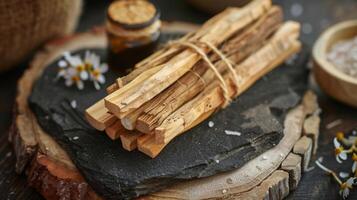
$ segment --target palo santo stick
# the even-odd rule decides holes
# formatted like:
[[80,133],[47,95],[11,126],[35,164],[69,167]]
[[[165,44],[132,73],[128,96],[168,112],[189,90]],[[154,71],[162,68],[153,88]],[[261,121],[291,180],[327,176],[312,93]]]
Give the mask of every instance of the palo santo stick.
[[[281,63],[287,58],[300,49],[300,43],[295,39],[298,34],[295,29],[299,27],[296,23],[289,23],[285,24],[285,29],[281,29],[279,33],[280,36],[271,41],[255,54],[249,57],[246,61],[242,63],[248,66],[250,77],[245,77],[239,87],[238,95],[240,94],[253,84],[255,81]],[[224,101],[220,102],[211,101],[211,106],[204,107],[202,114],[193,116],[191,112],[187,113],[183,113],[189,123],[185,123],[178,126],[171,126],[177,122],[182,122],[182,110],[187,110],[191,106],[197,106],[197,101],[200,105],[202,101],[197,98],[208,98],[207,95],[201,95],[191,101],[191,105],[185,108],[185,106],[176,111],[177,116],[166,120],[167,124],[163,128],[158,130],[158,134],[165,134],[165,127],[173,127],[181,131],[176,133],[170,128],[171,133],[167,137],[163,136],[157,136],[158,142],[160,143],[156,143],[151,139],[139,146],[138,149],[142,151],[149,156],[154,157],[164,148],[169,141],[177,135],[189,129],[206,118],[215,111],[219,107],[213,107],[212,103],[221,105]],[[218,96],[222,97],[222,91],[211,97]],[[287,29],[291,31],[290,35],[285,35],[286,29]],[[212,93],[218,92],[216,90],[208,90]],[[228,82],[233,83],[230,78]],[[256,62],[257,59],[262,61],[260,62]],[[194,110],[195,113],[200,110]],[[208,96],[211,95],[209,91]]]
[[104,100],[101,100],[99,101],[87,109],[85,113],[85,116],[87,120],[92,126],[98,130],[102,131],[106,128],[114,123],[117,119],[114,115],[110,114],[107,109],[102,109],[105,108],[104,104]]
[[[162,144],[157,143],[157,138],[153,137],[150,138],[143,143],[142,143],[137,147],[139,150],[152,158],[155,158],[163,149],[168,143],[160,143]],[[293,54],[297,52],[298,52],[301,47],[301,44],[297,41],[296,40],[293,47],[283,53],[285,55],[280,55],[278,59],[273,62],[267,69],[266,71],[268,71],[268,69],[274,68],[274,66],[281,64],[283,61]],[[183,131],[184,132],[190,129],[200,123],[206,119],[212,114],[216,111],[212,109],[211,109],[201,115],[191,126],[187,127],[188,128]],[[249,82],[243,84],[240,88],[244,91],[250,87],[254,82],[255,81],[247,81]],[[179,133],[180,134],[183,132]]]
[[115,140],[119,138],[120,134],[125,133],[123,132],[127,132],[126,131],[122,125],[121,125],[120,121],[116,121],[115,123],[105,129],[106,134],[107,134],[110,139]]
[[[85,113],[86,118],[89,123],[95,128],[102,131],[109,126],[115,122],[117,118],[109,112],[109,110],[105,107],[105,103],[103,99],[102,99],[87,109]],[[137,78],[126,85],[125,89],[123,89],[119,92],[121,93],[134,88],[135,89],[140,84],[147,78],[151,75],[156,73],[159,69],[160,71],[160,66],[159,66],[147,70],[146,73],[144,73],[140,74]]]
[[121,134],[120,133],[120,137],[122,145],[123,148],[128,151],[132,151],[136,149],[137,147],[137,140],[142,134],[143,133],[135,132],[126,132]]
[[[150,133],[156,127],[162,123],[164,119],[182,105],[204,89],[205,85],[204,83],[211,83],[215,78],[214,73],[208,69],[207,65],[202,66],[198,65],[197,69],[204,69],[206,74],[201,78],[197,77],[202,74],[195,72],[195,69],[189,72],[179,79],[177,83],[176,83],[160,94],[171,92],[170,98],[161,98],[161,103],[154,107],[151,105],[149,111],[145,110],[143,114],[137,119],[136,125],[136,129],[144,133]],[[237,64],[247,56],[256,51],[261,47],[270,35],[278,29],[278,27],[282,21],[282,13],[281,9],[275,6],[270,9],[268,13],[252,25],[224,44],[221,50],[223,52],[227,52],[228,59]],[[225,63],[222,61],[216,62],[217,70],[221,73],[226,69]],[[180,95],[172,91],[178,88],[186,91]],[[229,50],[234,48],[241,51],[237,52],[233,50],[232,54]],[[130,122],[126,118],[126,123],[134,124],[135,121]],[[219,57],[214,54],[213,55],[217,61]],[[184,78],[191,81],[180,80]],[[134,116],[129,119],[135,120]],[[135,115],[137,116],[137,111],[134,111]],[[198,80],[203,80],[203,82]]]
[[[105,104],[108,109],[115,114],[119,114],[118,111],[126,112],[134,110],[143,105],[143,104],[157,95],[181,77],[185,73],[191,69],[192,67],[200,58],[199,54],[189,48],[171,59],[158,73],[147,79],[137,91],[128,92],[124,95],[117,95],[115,92],[105,98]],[[203,35],[197,40],[199,41],[208,42],[216,46],[220,44],[229,37],[249,24],[253,21],[257,19],[269,9],[271,5],[271,0],[256,0],[249,4],[245,7],[240,9],[234,8],[227,9],[227,10],[220,14],[219,19],[214,23],[210,23],[196,33]],[[209,49],[204,49],[205,53],[209,53]],[[194,37],[198,35],[195,34]],[[120,88],[117,92],[121,90]]]
[[[216,109],[226,101],[221,95],[222,90],[216,80],[216,83],[212,83],[213,86],[208,87],[197,97],[186,104],[173,114],[166,119],[159,127],[155,129],[156,137],[158,143],[167,143],[192,123],[202,114],[206,112],[207,110]],[[246,82],[254,82],[256,77],[263,76],[265,71],[264,68],[268,66],[270,62],[274,62],[274,58],[281,54],[286,50],[293,45],[298,36],[299,26],[297,23],[287,22],[278,30],[269,43],[247,59],[235,68],[238,69],[244,69],[245,73],[241,77],[241,81],[240,86]],[[234,93],[230,86],[228,90],[230,97],[233,97]],[[210,87],[214,87],[216,89],[211,89]]]

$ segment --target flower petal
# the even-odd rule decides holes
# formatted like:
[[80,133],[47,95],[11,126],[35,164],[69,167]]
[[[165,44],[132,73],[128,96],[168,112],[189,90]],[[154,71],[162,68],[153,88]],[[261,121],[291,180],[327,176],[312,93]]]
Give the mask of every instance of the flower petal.
[[102,63],[100,66],[100,69],[101,73],[106,73],[108,70],[108,65],[106,63]]
[[61,68],[64,68],[68,66],[67,62],[65,60],[61,60],[58,62],[58,66]]
[[67,87],[71,86],[73,84],[73,80],[71,78],[67,78],[69,79],[66,79],[65,84]]
[[84,85],[82,81],[77,81],[76,83],[77,87],[79,90],[83,90],[84,89]]
[[342,195],[343,199],[346,199],[348,197],[349,193],[349,188],[345,188],[343,191],[343,197]]
[[60,70],[57,74],[57,78],[56,76],[57,79],[61,77],[65,77],[66,73],[66,71],[64,70]]
[[339,157],[339,155],[336,155],[336,160],[338,163],[342,163],[342,162]]
[[336,137],[335,137],[333,141],[335,148],[337,148],[341,146],[341,145],[338,141]]
[[342,160],[346,160],[347,158],[347,153],[344,151],[340,153],[339,156]]
[[345,178],[349,177],[349,173],[345,172],[340,172],[339,175],[341,178]]
[[97,79],[99,83],[104,84],[105,83],[105,79],[104,75],[100,74],[102,75],[99,75]]
[[85,71],[81,71],[80,76],[81,79],[84,80],[88,80],[89,77],[87,72]]
[[95,89],[100,90],[100,88],[101,88],[99,83],[96,81],[93,82],[94,84]]
[[356,177],[350,177],[346,182],[346,184],[350,187],[355,183]]

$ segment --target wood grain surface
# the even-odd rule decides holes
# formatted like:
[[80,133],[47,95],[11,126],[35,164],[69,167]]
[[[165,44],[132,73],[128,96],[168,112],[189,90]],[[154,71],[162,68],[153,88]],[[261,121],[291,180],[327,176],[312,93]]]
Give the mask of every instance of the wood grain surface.
[[[27,65],[26,61],[16,69],[0,75],[0,167],[0,199],[24,199],[35,200],[43,198],[33,190],[27,186],[25,176],[16,174],[14,169],[15,161],[10,144],[7,141],[7,134],[12,118],[12,108],[16,91],[16,83],[18,79]],[[328,26],[336,22],[348,19],[357,18],[357,2],[354,0],[315,0],[317,1],[305,0],[298,1],[290,0],[274,0],[274,2],[284,7],[286,19],[293,19],[302,22],[303,26],[303,30],[302,39],[308,46],[312,46],[318,35]],[[318,92],[319,96],[319,103],[322,110],[322,121],[318,152],[317,156],[312,158],[314,160],[318,157],[323,156],[327,165],[334,167],[336,164],[333,157],[333,150],[332,139],[337,131],[346,131],[357,127],[357,110],[339,103]],[[298,188],[293,193],[288,196],[288,199],[338,199],[338,186],[327,176],[321,170],[316,169],[304,173]],[[201,23],[210,17],[209,15],[196,11],[183,1],[179,0],[166,1],[164,0],[153,0],[160,6],[162,13],[162,18],[166,20],[180,20]],[[78,30],[83,31],[87,30],[95,25],[101,24],[104,20],[104,10],[110,1],[101,1],[87,0]],[[331,129],[326,129],[326,125],[336,120],[342,120],[339,125]],[[300,16],[294,16],[291,11],[300,7],[304,9]],[[349,199],[357,199],[357,191],[353,191]]]

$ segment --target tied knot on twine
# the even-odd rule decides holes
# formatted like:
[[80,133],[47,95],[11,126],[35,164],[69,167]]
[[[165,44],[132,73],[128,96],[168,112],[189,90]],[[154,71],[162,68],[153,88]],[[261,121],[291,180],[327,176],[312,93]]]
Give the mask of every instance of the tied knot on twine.
[[[192,41],[182,40],[178,40],[176,41],[172,41],[168,43],[168,46],[184,46],[189,48],[193,50],[198,54],[200,55],[203,60],[207,63],[209,67],[214,73],[215,77],[219,80],[220,84],[221,89],[222,88],[225,101],[224,102],[223,107],[226,107],[231,102],[232,98],[229,94],[228,81],[224,80],[224,76],[220,73],[215,64],[212,63],[207,54],[199,45],[202,44],[210,49],[216,54],[218,55],[220,59],[224,62],[227,67],[233,78],[234,85],[237,89],[238,88],[239,82],[238,74],[237,73],[233,66],[232,61],[227,58],[220,50],[211,43],[206,41]],[[202,80],[204,84],[206,84],[205,82],[200,75],[195,72],[191,70],[191,72],[192,72]]]

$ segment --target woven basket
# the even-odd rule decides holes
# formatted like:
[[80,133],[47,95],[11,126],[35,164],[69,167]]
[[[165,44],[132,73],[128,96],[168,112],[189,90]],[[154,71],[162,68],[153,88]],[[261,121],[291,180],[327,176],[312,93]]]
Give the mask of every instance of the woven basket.
[[22,61],[31,54],[31,52],[45,42],[55,37],[70,33],[74,30],[81,10],[82,0],[0,0],[0,53],[1,57],[0,68],[0,72],[9,69]]

